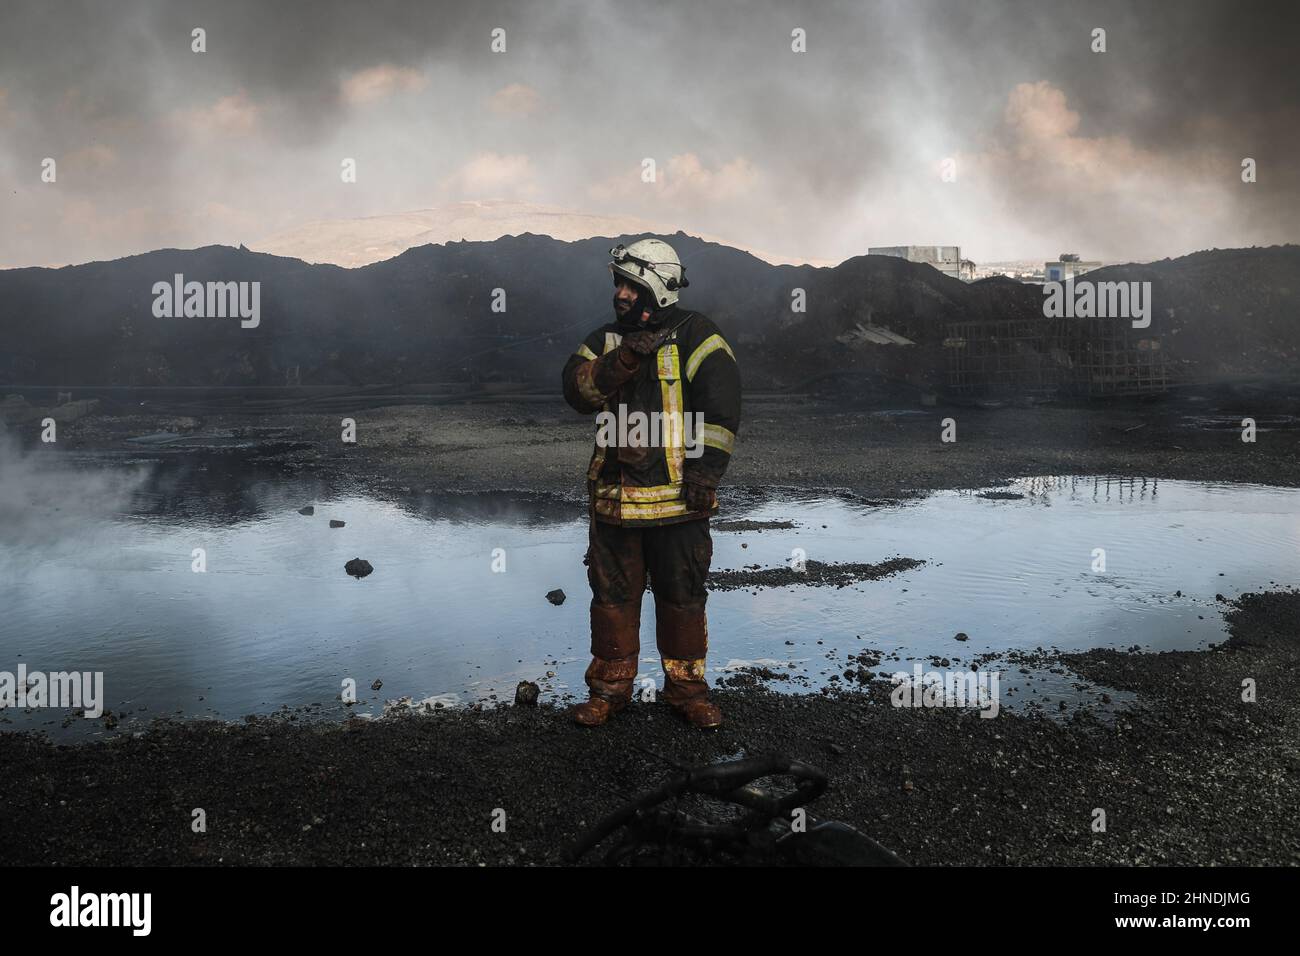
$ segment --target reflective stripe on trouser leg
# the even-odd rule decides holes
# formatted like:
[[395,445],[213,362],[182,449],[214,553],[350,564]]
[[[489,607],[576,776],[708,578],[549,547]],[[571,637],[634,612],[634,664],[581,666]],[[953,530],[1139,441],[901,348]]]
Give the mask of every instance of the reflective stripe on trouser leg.
[[707,698],[708,686],[704,678],[706,662],[704,658],[692,660],[661,658],[665,675],[663,697],[671,704],[678,706],[692,699]]
[[704,679],[707,650],[707,622],[704,604],[684,606],[674,605],[656,598],[657,642],[665,675],[663,696],[670,704],[679,705],[694,698],[707,696],[708,686]]

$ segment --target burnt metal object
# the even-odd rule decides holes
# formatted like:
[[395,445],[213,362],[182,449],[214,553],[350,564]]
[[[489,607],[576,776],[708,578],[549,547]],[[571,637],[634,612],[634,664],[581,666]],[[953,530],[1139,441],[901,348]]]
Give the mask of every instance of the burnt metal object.
[[[771,862],[798,865],[906,866],[903,861],[886,848],[849,825],[834,821],[820,821],[804,811],[805,827],[796,831],[791,825],[794,811],[817,799],[828,787],[828,777],[818,768],[774,753],[685,769],[654,789],[643,793],[597,823],[563,852],[566,860],[574,863],[611,836],[622,831],[622,838],[603,859],[607,866],[645,856],[646,849],[662,851],[663,862],[671,862],[672,851],[690,851],[710,859],[728,857],[742,863]],[[748,810],[738,819],[723,823],[705,821],[676,807],[676,801],[687,794],[698,794]],[[753,785],[757,779],[782,775],[794,779],[794,791],[778,794]],[[673,800],[671,809],[662,805]]]

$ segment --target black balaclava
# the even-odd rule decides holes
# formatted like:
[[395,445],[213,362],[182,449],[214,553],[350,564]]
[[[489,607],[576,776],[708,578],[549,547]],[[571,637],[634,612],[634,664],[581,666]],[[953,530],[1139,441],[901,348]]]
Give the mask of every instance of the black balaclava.
[[[615,309],[616,324],[630,331],[657,327],[662,324],[672,309],[671,305],[662,309],[658,308],[653,291],[637,283],[638,297],[632,308],[623,316],[619,316]],[[640,317],[647,309],[650,313],[649,320],[643,324]]]

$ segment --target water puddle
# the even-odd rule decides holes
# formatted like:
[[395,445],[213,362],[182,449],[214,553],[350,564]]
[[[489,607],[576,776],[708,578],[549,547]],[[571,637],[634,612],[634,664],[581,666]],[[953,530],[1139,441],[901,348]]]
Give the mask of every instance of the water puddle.
[[[544,699],[585,694],[589,593],[582,559],[588,526],[579,505],[504,496],[416,497],[399,502],[250,470],[232,456],[126,468],[95,463],[75,471],[9,466],[0,500],[0,574],[6,606],[0,621],[0,671],[101,671],[106,703],[130,730],[142,719],[171,715],[227,719],[276,711],[298,718],[426,707],[511,700],[518,680],[539,681]],[[715,570],[774,572],[710,595],[710,679],[738,687],[752,681],[803,694],[915,669],[1001,668],[1002,708],[1073,709],[1083,702],[1118,705],[1128,698],[1036,660],[1039,649],[1195,649],[1225,639],[1218,596],[1299,583],[1300,491],[1260,486],[1055,476],[886,504],[815,498],[759,504],[725,515],[733,530],[715,530]],[[71,718],[66,710],[9,708],[0,712],[0,727],[66,735],[105,732],[104,722]],[[805,586],[791,565],[802,559],[829,565],[923,562],[881,576],[820,587]],[[647,595],[643,613],[642,680],[663,678],[654,648],[654,601]],[[368,559],[375,571],[360,581],[343,572],[353,557]],[[345,678],[354,679],[359,703],[347,710],[338,698]],[[557,587],[568,596],[559,606],[545,599]]]

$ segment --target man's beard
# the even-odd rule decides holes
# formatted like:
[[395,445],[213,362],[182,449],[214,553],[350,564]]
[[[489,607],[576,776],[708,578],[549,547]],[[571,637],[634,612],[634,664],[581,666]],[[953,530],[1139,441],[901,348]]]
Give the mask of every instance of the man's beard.
[[[640,328],[656,324],[655,308],[656,304],[651,290],[640,288],[636,299],[630,308],[624,313],[620,314],[617,308],[618,298],[614,298],[616,323],[631,328]],[[641,323],[641,316],[646,310],[651,313],[649,321],[645,323]]]

